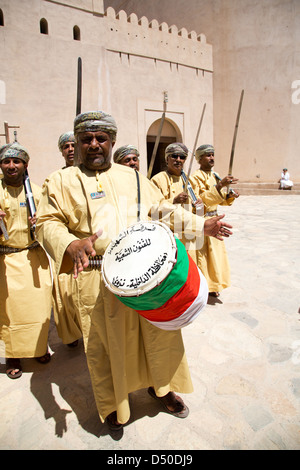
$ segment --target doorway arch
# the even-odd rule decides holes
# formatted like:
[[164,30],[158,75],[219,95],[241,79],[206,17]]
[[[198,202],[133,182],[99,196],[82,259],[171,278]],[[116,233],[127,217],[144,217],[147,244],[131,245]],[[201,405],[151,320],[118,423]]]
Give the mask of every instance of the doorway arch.
[[[171,119],[165,118],[161,133],[154,163],[152,171],[150,178],[156,174],[162,171],[166,170],[165,155],[165,150],[168,145],[174,142],[182,142],[182,135],[177,125]],[[149,168],[156,140],[159,130],[161,120],[159,119],[152,123],[148,130],[146,138],[147,148],[147,168]]]

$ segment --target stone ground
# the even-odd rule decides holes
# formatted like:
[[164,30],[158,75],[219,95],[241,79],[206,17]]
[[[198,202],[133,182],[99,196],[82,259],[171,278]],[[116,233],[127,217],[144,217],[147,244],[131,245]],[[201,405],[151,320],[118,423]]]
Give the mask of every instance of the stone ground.
[[299,323],[300,293],[300,239],[300,195],[279,196],[241,196],[232,207],[224,208],[227,221],[234,226],[234,235],[226,241],[232,272],[232,286],[223,291],[219,299],[210,300],[203,314],[191,325],[182,330],[195,391],[184,398],[190,409],[190,415],[184,420],[176,419],[162,410],[159,403],[149,397],[145,389],[131,394],[132,418],[122,431],[112,433],[98,419],[82,344],[74,351],[62,344],[52,322],[49,341],[53,355],[49,365],[41,365],[33,359],[23,360],[23,377],[14,381],[6,377],[3,357],[0,366],[0,450],[104,450],[116,452],[123,450],[185,450],[300,450],[300,327]]

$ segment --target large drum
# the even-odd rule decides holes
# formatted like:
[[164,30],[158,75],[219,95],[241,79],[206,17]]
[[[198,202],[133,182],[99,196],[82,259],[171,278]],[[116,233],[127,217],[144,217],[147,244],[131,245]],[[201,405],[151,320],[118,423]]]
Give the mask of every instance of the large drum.
[[138,222],[120,233],[108,246],[102,259],[102,274],[106,287],[118,297],[121,302],[135,310],[153,324],[162,329],[173,330],[181,328],[191,323],[205,306],[208,298],[208,288],[206,280],[194,262],[188,254],[184,246],[165,224],[158,222]]

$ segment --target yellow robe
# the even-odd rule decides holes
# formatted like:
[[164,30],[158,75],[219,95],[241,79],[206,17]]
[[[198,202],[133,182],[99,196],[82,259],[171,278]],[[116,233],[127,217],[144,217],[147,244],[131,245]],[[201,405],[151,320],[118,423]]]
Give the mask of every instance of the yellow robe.
[[[0,236],[0,244],[6,246],[25,249],[20,252],[0,255],[0,339],[5,343],[5,357],[12,358],[40,357],[47,352],[48,335],[51,311],[51,302],[52,284],[48,259],[42,247],[33,248],[29,250],[25,248],[33,243],[30,234],[28,218],[28,211],[25,201],[25,194],[23,186],[17,187],[6,186],[2,177],[0,183],[0,206],[6,213],[4,220],[10,240],[5,240],[4,235]],[[40,197],[41,189],[37,185],[31,183],[36,206]]]
[[[184,182],[181,176],[171,175],[166,171],[162,171],[150,179],[161,192],[163,196],[169,203],[173,204],[174,197],[175,197],[184,191]],[[181,233],[179,237],[186,248],[188,250],[195,248],[195,244],[196,240],[195,237],[191,238],[188,234],[185,234],[184,226],[181,227]],[[193,208],[191,202],[181,205],[188,211],[193,211]]]
[[173,199],[184,190],[184,183],[181,176],[172,175],[166,171],[162,171],[151,178],[151,180],[161,191],[165,199],[171,203],[173,203]]
[[[106,288],[100,270],[81,272],[76,280],[77,294],[73,296],[80,315],[86,354],[95,398],[100,418],[103,422],[107,415],[117,409],[117,418],[120,423],[126,423],[130,416],[128,393],[153,385],[158,395],[163,396],[171,390],[184,393],[191,393],[193,389],[180,330],[174,331],[161,330],[152,325],[135,311],[125,306]],[[55,262],[56,271],[60,272],[63,255],[68,245],[74,240],[85,238],[102,228],[103,235],[95,241],[94,247],[98,255],[102,255],[112,238],[116,237],[122,229],[137,221],[137,183],[135,171],[125,166],[113,164],[109,170],[101,173],[98,188],[95,172],[84,168],[72,167],[57,172],[51,175],[44,184],[43,193],[38,212],[37,237]],[[181,208],[165,203],[159,190],[141,174],[140,176],[141,212],[141,220],[147,220],[150,212],[155,219],[161,218],[174,224],[174,215],[178,212],[178,218],[184,217]],[[203,240],[203,230],[204,220],[186,213],[186,228],[191,232],[198,228],[199,237]]]
[[[205,236],[203,247],[196,251],[189,251],[190,254],[202,272],[208,282],[209,292],[218,292],[230,286],[230,266],[224,241],[217,240],[216,238]],[[217,211],[218,205],[232,205],[234,198],[230,198],[226,199],[227,191],[226,187],[220,194],[216,188],[217,181],[212,171],[208,172],[198,169],[192,176],[190,180],[196,196],[201,198],[205,207],[205,214],[208,212]]]
[[[77,314],[78,312],[76,307],[74,304],[74,289],[76,289],[72,273],[63,273],[57,274],[53,263],[51,261],[51,267],[53,275],[53,315],[58,335],[64,344],[70,344],[82,337],[81,324],[80,319]],[[67,168],[66,166],[61,169]]]
[[81,324],[80,319],[77,314],[77,310],[73,299],[75,286],[72,273],[62,273],[57,275],[54,267],[52,263],[53,281],[53,315],[58,335],[64,344],[69,344],[82,337]]

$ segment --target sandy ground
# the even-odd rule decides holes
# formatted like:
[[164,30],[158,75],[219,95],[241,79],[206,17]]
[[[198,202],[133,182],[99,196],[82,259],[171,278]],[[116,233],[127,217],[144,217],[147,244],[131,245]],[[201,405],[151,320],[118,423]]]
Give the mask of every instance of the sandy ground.
[[184,421],[165,413],[158,402],[149,396],[145,389],[130,395],[132,415],[129,423],[120,431],[112,433],[98,418],[82,343],[74,350],[62,345],[52,321],[49,342],[53,355],[49,365],[41,365],[33,359],[23,360],[23,376],[16,381],[6,377],[3,357],[0,366],[0,450],[104,450],[108,451],[135,450],[185,450],[300,450],[300,329],[299,325],[300,291],[300,242],[300,195],[279,196],[240,196],[233,206],[225,208],[226,220],[234,226],[234,235],[225,241],[231,266],[232,286],[221,293],[220,299],[209,300],[207,307],[194,323],[182,330],[194,386],[194,393],[183,397],[191,410],[189,416]]

